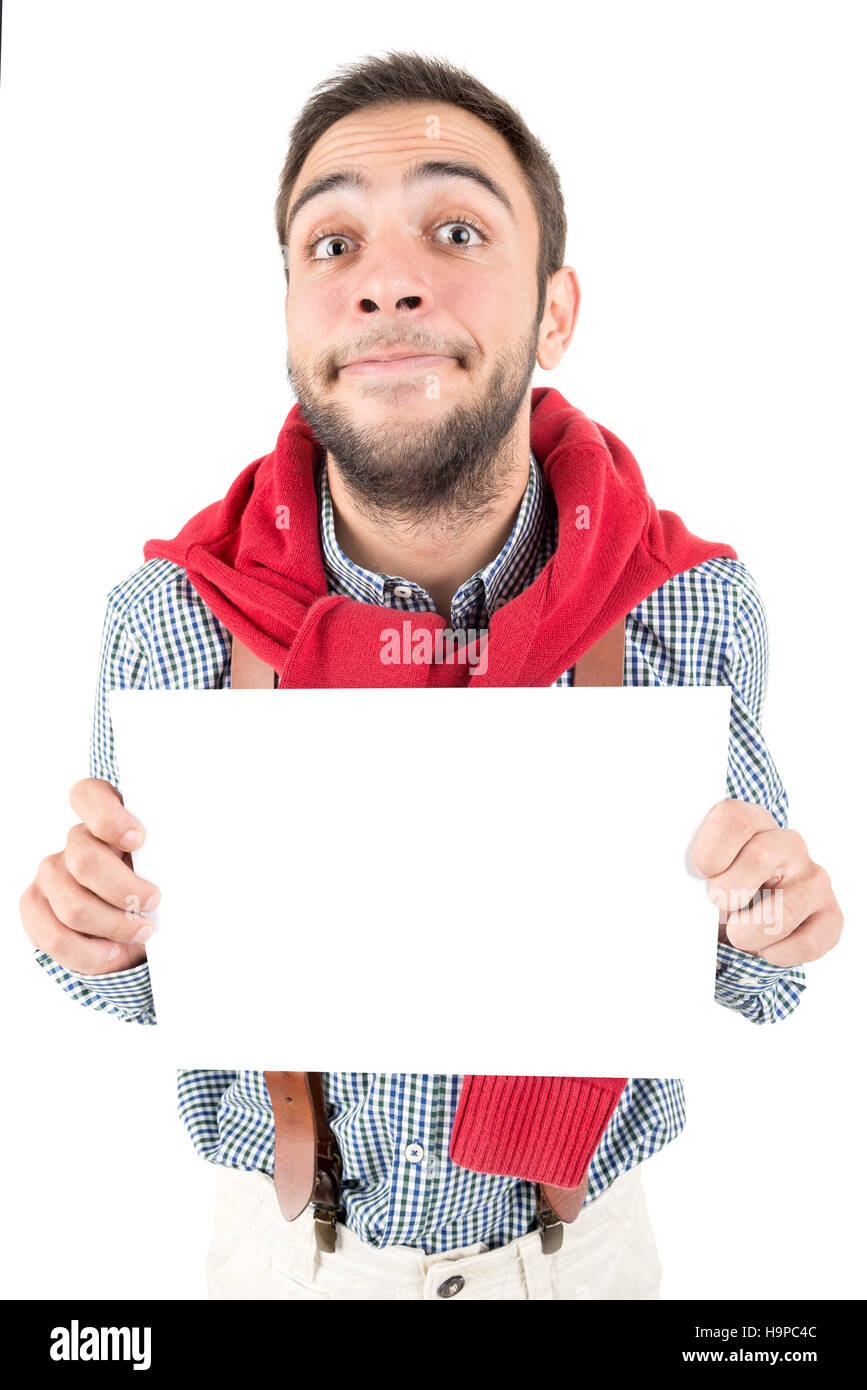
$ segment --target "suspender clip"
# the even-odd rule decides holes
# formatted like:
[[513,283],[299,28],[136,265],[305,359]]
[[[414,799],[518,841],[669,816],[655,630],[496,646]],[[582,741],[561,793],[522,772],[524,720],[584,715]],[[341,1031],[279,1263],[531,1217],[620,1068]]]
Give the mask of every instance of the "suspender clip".
[[334,1253],[336,1249],[336,1222],[338,1218],[339,1208],[331,1206],[316,1204],[313,1211],[314,1227],[317,1247],[320,1252],[327,1253]]
[[536,1192],[538,1226],[543,1254],[553,1254],[561,1248],[563,1239],[563,1223],[542,1195],[541,1184],[535,1184]]

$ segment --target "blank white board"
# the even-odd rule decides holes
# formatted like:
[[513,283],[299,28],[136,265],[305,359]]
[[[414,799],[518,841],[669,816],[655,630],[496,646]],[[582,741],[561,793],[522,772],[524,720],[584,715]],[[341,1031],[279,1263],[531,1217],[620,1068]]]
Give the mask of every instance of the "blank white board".
[[730,696],[729,687],[593,688],[574,689],[113,691],[111,709],[124,803],[147,829],[134,866],[163,892],[148,953],[159,1033],[177,1066],[222,1069],[357,1070],[463,1074],[677,1076],[686,1068],[712,1021],[718,915],[703,880],[688,864],[688,850],[708,810],[725,796]]

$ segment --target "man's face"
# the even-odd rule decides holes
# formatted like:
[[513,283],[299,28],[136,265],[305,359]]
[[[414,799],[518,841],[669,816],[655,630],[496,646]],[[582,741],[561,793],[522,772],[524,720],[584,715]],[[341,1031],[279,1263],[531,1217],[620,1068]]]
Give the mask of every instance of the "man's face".
[[[292,190],[288,217],[289,285],[286,301],[289,375],[303,412],[360,503],[407,516],[476,510],[496,494],[499,475],[495,460],[527,399],[537,348],[539,230],[536,211],[519,167],[505,141],[482,121],[451,105],[408,104],[364,110],[336,122],[311,149]],[[408,177],[422,165],[464,165],[464,171],[440,169]]]

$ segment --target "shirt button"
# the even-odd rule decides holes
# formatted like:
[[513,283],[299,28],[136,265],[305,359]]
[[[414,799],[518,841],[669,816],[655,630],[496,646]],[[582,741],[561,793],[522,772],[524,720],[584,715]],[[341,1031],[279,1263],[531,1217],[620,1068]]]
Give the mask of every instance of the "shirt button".
[[503,608],[510,601],[504,597],[500,597],[494,602],[492,611],[496,612]]
[[445,1298],[449,1298],[455,1295],[461,1291],[465,1284],[465,1279],[458,1275],[447,1280],[438,1287],[437,1292],[438,1296]]
[[418,1142],[412,1142],[405,1147],[405,1157],[412,1163],[418,1163],[424,1156],[424,1149]]
[[403,585],[397,585],[394,589],[395,596],[404,599],[408,599],[412,597],[412,590],[409,586]]

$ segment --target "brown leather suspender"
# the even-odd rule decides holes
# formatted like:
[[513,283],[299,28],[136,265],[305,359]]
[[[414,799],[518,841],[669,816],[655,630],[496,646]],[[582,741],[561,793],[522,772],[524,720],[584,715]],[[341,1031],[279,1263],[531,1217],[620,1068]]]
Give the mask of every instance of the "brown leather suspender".
[[318,1249],[333,1253],[336,1243],[335,1223],[340,1211],[340,1182],[342,1166],[339,1150],[327,1117],[322,1089],[321,1073],[266,1071],[264,1075],[274,1113],[275,1135],[274,1175],[276,1193],[282,1214],[289,1221],[296,1219],[310,1203],[314,1203],[314,1224]]
[[[275,1131],[274,1182],[281,1213],[292,1222],[313,1202],[317,1247],[322,1251],[333,1252],[336,1247],[335,1223],[341,1214],[340,1185],[342,1166],[339,1149],[329,1123],[323,1097],[321,1073],[266,1071],[264,1075],[273,1110]],[[573,686],[618,686],[622,684],[625,640],[625,618],[621,618],[580,658],[573,668]],[[585,1201],[589,1178],[587,1174],[577,1189],[558,1188],[549,1184],[534,1183],[543,1252],[552,1253],[562,1245],[562,1223],[575,1221]],[[231,688],[274,688],[275,670],[233,636],[231,670]]]

